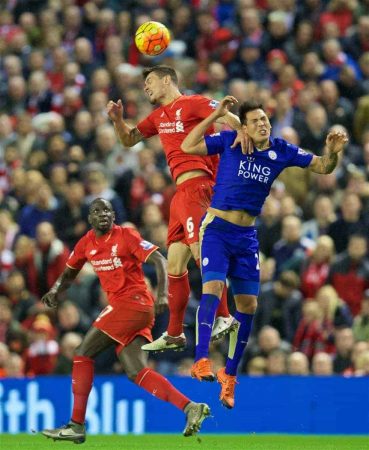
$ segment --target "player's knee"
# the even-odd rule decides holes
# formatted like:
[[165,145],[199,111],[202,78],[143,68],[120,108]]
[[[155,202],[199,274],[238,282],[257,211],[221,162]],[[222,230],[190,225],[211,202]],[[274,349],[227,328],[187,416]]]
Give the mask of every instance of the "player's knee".
[[255,314],[257,307],[257,298],[256,296],[248,295],[236,295],[235,298],[237,310],[242,313],[249,314]]
[[129,365],[125,364],[124,366],[124,370],[126,375],[129,380],[133,382],[136,380],[137,376],[144,367],[145,366],[141,364]]
[[91,357],[88,353],[83,347],[84,346],[78,346],[74,351],[74,356],[78,356]]
[[222,294],[224,287],[224,282],[217,280],[213,281],[209,281],[203,284],[203,294],[209,294],[217,296],[219,299],[222,295]]

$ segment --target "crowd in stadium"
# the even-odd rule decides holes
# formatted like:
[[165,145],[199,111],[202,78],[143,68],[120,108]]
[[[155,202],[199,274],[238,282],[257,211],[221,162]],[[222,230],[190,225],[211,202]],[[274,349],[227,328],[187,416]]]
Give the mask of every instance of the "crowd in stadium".
[[[287,169],[274,185],[257,224],[260,243],[261,289],[252,335],[243,360],[241,373],[252,375],[369,375],[369,108],[369,0],[187,0],[2,0],[0,12],[0,377],[70,373],[74,350],[106,302],[92,269],[87,264],[55,313],[39,302],[62,271],[71,249],[87,229],[88,204],[98,196],[110,200],[116,212],[116,222],[137,228],[146,239],[158,245],[165,256],[169,204],[175,190],[158,137],[129,149],[120,144],[105,109],[109,100],[123,99],[126,120],[136,123],[152,110],[143,92],[142,67],[157,64],[168,64],[179,72],[183,93],[199,93],[218,100],[228,93],[241,102],[252,97],[262,102],[272,122],[272,136],[279,136],[318,155],[323,155],[327,131],[333,128],[347,131],[350,140],[336,170],[331,175],[316,175],[298,168]],[[191,296],[185,320],[188,345],[184,353],[167,352],[151,356],[150,364],[162,373],[188,376],[193,360],[196,310],[201,296],[201,276],[194,262],[190,266]],[[149,19],[167,24],[173,39],[168,50],[153,59],[138,53],[133,38],[135,29]],[[122,373],[112,348],[96,360],[96,373]],[[211,358],[216,369],[225,365],[226,341],[212,343]],[[158,315],[153,338],[166,329],[168,315]],[[149,287],[155,292],[155,273],[148,265],[145,270]],[[233,299],[229,293],[229,305],[232,311]]]

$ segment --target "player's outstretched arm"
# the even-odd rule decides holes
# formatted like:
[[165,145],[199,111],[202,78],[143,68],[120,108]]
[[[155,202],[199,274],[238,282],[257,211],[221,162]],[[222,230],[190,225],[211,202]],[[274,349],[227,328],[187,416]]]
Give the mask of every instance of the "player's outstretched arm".
[[71,267],[66,267],[62,273],[52,287],[41,299],[42,303],[51,308],[56,308],[58,301],[58,295],[62,292],[69,288],[75,279],[78,274],[80,270],[69,268]]
[[108,102],[106,110],[109,117],[112,121],[114,125],[115,131],[120,141],[124,146],[129,147],[133,146],[142,140],[143,136],[137,128],[129,126],[123,119],[123,105],[121,99],[116,102],[110,101]]
[[167,261],[163,255],[157,250],[151,254],[147,260],[147,262],[155,264],[155,268],[157,277],[157,298],[155,304],[155,311],[157,315],[165,311],[168,306],[168,285],[167,281],[168,277],[167,272]]
[[202,121],[195,127],[191,131],[186,137],[182,143],[181,148],[185,153],[190,154],[207,155],[207,149],[204,138],[205,133],[208,128],[216,121],[221,117],[225,116],[229,111],[229,109],[238,101],[232,96],[227,96],[222,99],[215,111]]
[[310,170],[316,173],[323,174],[328,174],[332,172],[337,165],[338,161],[338,153],[341,152],[348,141],[348,138],[346,133],[339,131],[333,131],[328,134],[326,141],[327,154],[320,157],[314,156],[309,166]]

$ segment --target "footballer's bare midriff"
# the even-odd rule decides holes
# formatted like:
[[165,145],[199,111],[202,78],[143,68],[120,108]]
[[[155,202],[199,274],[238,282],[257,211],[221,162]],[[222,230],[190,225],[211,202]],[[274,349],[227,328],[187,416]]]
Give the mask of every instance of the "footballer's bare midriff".
[[208,210],[209,213],[223,219],[236,225],[247,227],[255,224],[256,217],[252,216],[245,211],[239,210],[226,210],[228,211],[220,210],[215,208],[209,207]]
[[206,172],[202,170],[190,170],[180,174],[176,180],[176,184],[178,185],[190,179],[202,176],[208,176],[210,175]]

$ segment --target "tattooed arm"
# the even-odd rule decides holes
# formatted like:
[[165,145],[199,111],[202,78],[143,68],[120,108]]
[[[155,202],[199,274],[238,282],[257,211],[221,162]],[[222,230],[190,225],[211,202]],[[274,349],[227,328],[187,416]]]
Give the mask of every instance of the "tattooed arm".
[[309,166],[310,170],[316,173],[323,174],[328,174],[332,172],[337,165],[338,159],[338,153],[342,151],[344,147],[348,140],[346,133],[338,131],[333,131],[328,134],[326,141],[326,145],[328,152],[327,154],[320,157],[314,156]]

